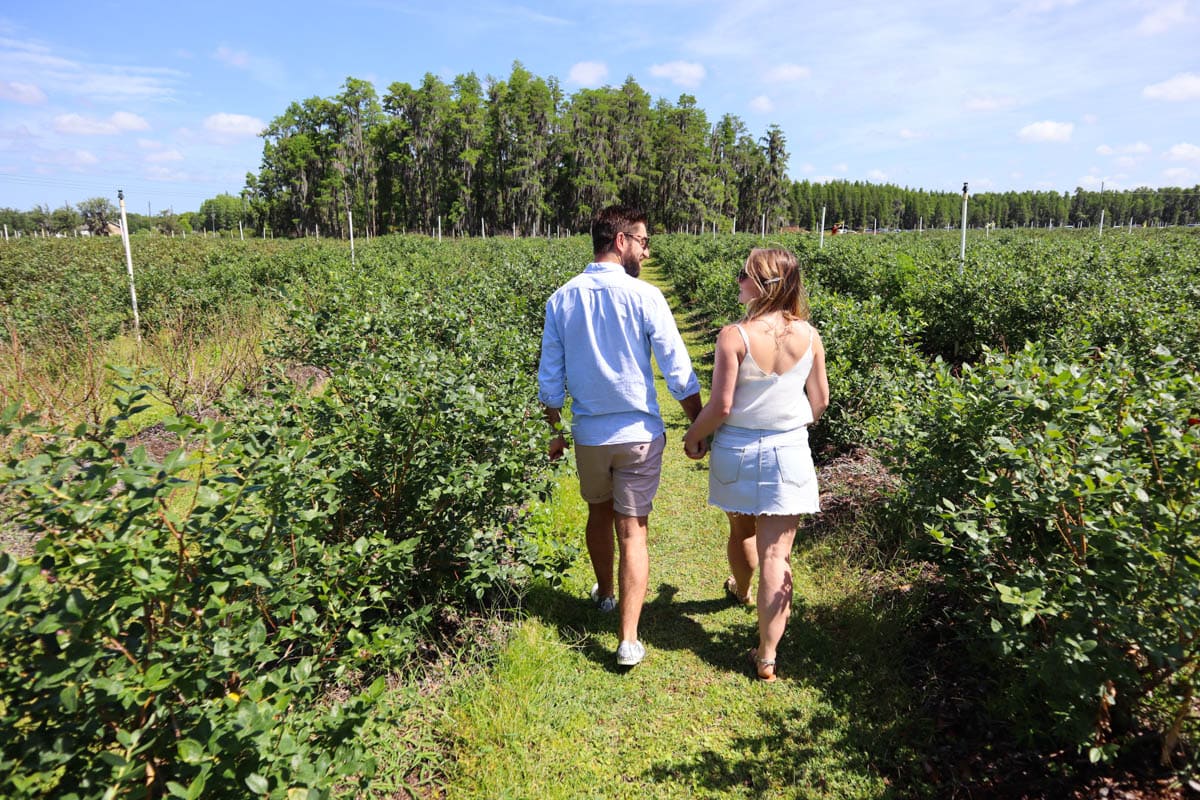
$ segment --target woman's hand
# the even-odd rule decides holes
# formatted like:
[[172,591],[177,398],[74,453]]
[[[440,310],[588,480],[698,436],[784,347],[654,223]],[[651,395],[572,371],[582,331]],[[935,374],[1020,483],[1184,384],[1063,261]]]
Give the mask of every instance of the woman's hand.
[[708,450],[708,442],[706,438],[696,439],[685,435],[684,440],[684,446],[685,454],[690,458],[694,460],[702,459]]

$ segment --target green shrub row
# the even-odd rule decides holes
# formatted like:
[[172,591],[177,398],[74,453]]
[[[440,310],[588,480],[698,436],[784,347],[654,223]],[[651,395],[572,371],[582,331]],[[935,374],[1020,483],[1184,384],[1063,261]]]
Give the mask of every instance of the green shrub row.
[[[914,556],[935,561],[949,591],[947,606],[929,612],[950,615],[979,675],[996,687],[990,712],[1023,739],[1049,748],[1080,747],[1096,759],[1109,758],[1149,731],[1167,754],[1195,735],[1200,585],[1200,386],[1200,240],[1191,232],[1146,232],[1094,235],[1005,232],[969,238],[967,262],[959,264],[957,235],[840,236],[819,246],[815,236],[776,237],[805,264],[815,323],[824,332],[833,404],[814,434],[841,446],[872,445],[903,481],[887,512],[897,534],[910,539]],[[768,243],[756,236],[655,238],[655,255],[693,310],[717,326],[737,317],[733,276],[750,248]]]
[[[534,574],[555,575],[573,551],[532,526],[528,509],[547,490],[546,432],[533,385],[544,299],[588,259],[580,242],[436,242],[414,237],[390,237],[363,246],[358,264],[335,265],[319,281],[297,288],[285,326],[269,347],[274,359],[265,391],[227,406],[225,422],[167,421],[180,446],[160,463],[117,437],[144,405],[145,387],[127,386],[116,419],[68,432],[36,428],[8,413],[0,433],[18,441],[0,473],[14,521],[41,538],[31,561],[0,556],[0,794],[13,797],[200,796],[323,797],[367,788],[375,766],[356,733],[383,685],[376,676],[403,666],[447,609],[506,601]],[[295,381],[300,367],[319,382]]]
[[1168,751],[1184,730],[1194,735],[1200,622],[1200,378],[1162,349],[1152,367],[1134,363],[1117,351],[1096,351],[1069,363],[1051,356],[1038,344],[1010,356],[988,353],[980,364],[955,374],[942,362],[909,394],[889,448],[905,489],[894,501],[901,515],[927,535],[917,538],[920,553],[937,560],[958,602],[951,610],[982,672],[995,677],[994,713],[1013,722],[1024,740],[1068,742],[1091,749],[1093,758],[1110,757],[1123,743],[1148,730],[1162,737]]

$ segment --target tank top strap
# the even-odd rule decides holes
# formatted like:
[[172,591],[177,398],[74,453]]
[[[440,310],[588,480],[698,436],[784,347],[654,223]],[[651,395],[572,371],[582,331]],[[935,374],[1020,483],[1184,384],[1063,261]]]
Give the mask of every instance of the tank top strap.
[[741,336],[747,352],[749,355],[750,349],[750,345],[747,333],[745,331],[740,324],[735,324],[735,327]]

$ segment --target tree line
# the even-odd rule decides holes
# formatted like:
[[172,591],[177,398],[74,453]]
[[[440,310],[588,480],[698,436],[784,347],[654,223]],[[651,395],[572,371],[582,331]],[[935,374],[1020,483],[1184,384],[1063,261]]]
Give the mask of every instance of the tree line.
[[[250,235],[347,237],[352,223],[359,236],[396,232],[539,235],[585,231],[594,211],[617,201],[646,209],[654,230],[677,231],[816,229],[823,223],[861,230],[934,228],[961,225],[962,193],[847,181],[817,182],[788,180],[786,138],[777,124],[755,137],[736,115],[724,114],[713,123],[691,95],[654,101],[630,76],[622,85],[565,93],[556,78],[538,78],[516,61],[507,79],[462,74],[448,82],[428,72],[418,86],[395,81],[381,97],[371,82],[349,77],[336,95],[294,102],[266,127],[260,170],[248,174],[240,195],[223,194],[205,201],[198,211],[145,217],[129,213],[130,229],[169,232],[245,230]],[[1039,227],[1098,224],[1103,210],[1110,224],[1188,224],[1200,222],[1200,185],[1189,189],[1137,189],[1126,191],[1031,191],[975,194],[968,204],[968,226]],[[61,233],[84,226],[102,232],[96,221],[116,215],[110,201],[95,197],[74,208],[0,209],[0,220],[19,232]]]
[[418,86],[396,81],[380,97],[370,82],[348,78],[338,95],[293,103],[266,128],[261,171],[248,175],[244,194],[255,226],[297,236],[319,230],[341,235],[352,215],[358,233],[445,231],[457,235],[501,232],[531,235],[584,230],[595,210],[618,201],[641,206],[663,229],[757,227],[764,215],[774,227],[784,222],[787,154],[783,132],[775,125],[756,138],[738,117],[726,114],[713,124],[691,95],[656,102],[630,77],[619,87],[584,89],[567,96],[556,79],[536,77],[517,62],[506,79],[481,80],[472,72],[447,82],[429,73]]
[[[1131,190],[1097,192],[1078,188],[1073,192],[1032,191],[968,194],[967,221],[969,227],[1083,227],[1099,225],[1103,214],[1105,226],[1136,225],[1186,225],[1200,222],[1200,184],[1190,189],[1141,187]],[[863,230],[956,227],[961,226],[963,199],[961,192],[935,192],[860,182],[837,181],[825,183],[800,181],[787,184],[788,213],[792,225],[817,231],[824,207],[826,229],[839,222],[846,228]]]

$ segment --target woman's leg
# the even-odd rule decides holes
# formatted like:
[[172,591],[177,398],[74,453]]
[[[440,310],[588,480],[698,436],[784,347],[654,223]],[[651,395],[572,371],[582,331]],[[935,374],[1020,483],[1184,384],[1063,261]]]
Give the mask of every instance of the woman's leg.
[[731,571],[736,583],[736,593],[739,598],[749,597],[750,585],[754,571],[758,565],[759,559],[755,541],[756,520],[754,516],[740,514],[728,513],[730,530],[727,546],[727,556]]
[[757,598],[759,627],[759,644],[757,656],[760,660],[773,661],[776,657],[777,647],[784,632],[790,611],[793,589],[790,555],[799,519],[798,515],[783,516],[760,515],[756,518],[757,524],[756,541],[760,572]]

